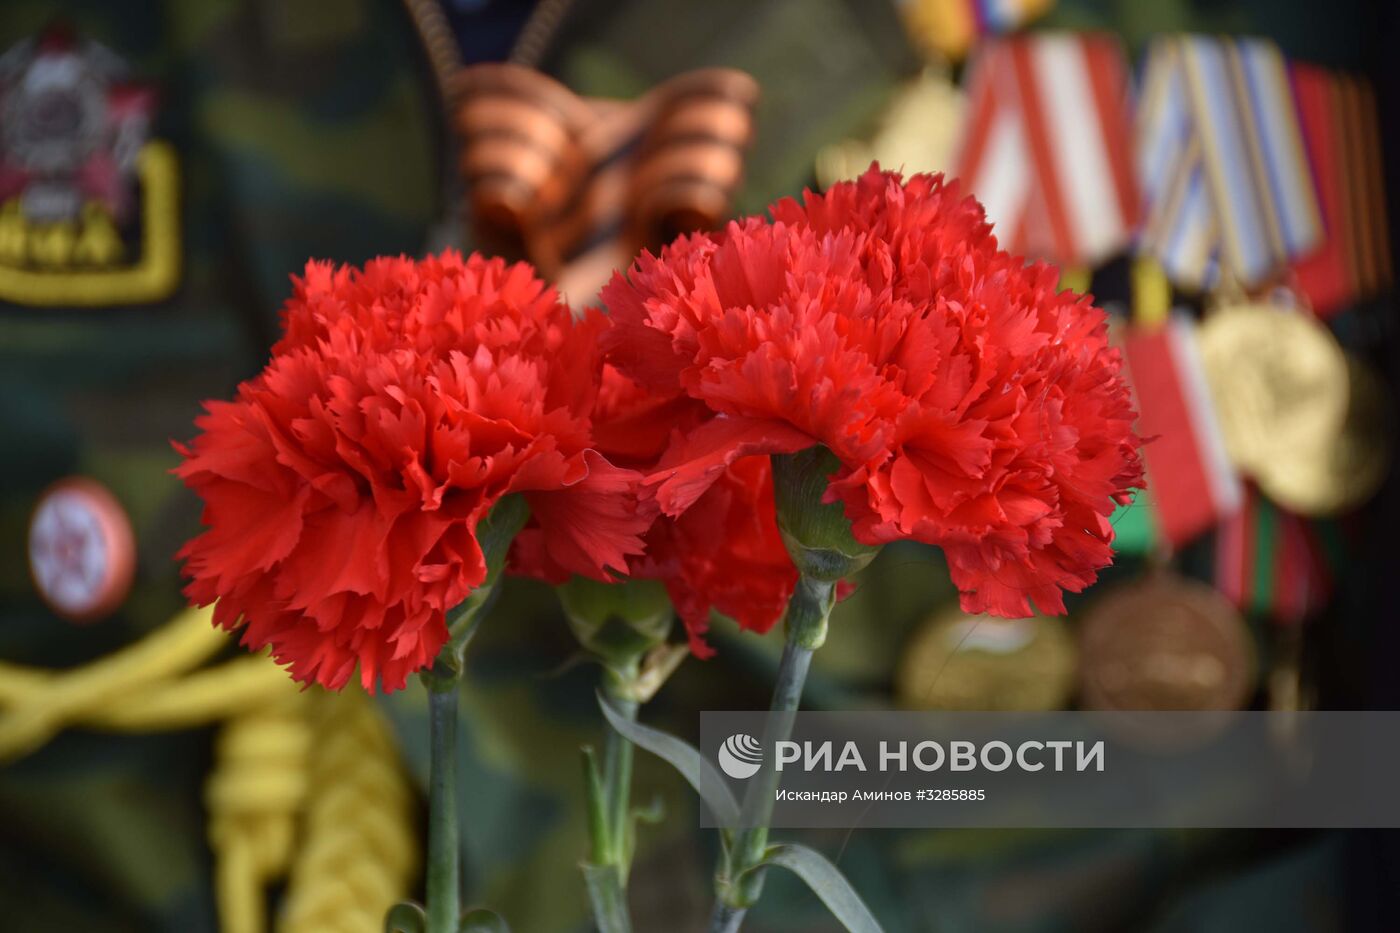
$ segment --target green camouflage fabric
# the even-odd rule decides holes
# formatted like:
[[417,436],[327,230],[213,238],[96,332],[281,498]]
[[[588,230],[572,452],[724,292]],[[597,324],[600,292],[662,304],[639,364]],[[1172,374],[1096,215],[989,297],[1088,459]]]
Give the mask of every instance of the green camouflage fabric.
[[[424,78],[415,34],[400,6],[372,0],[225,2],[221,0],[95,0],[85,3],[8,1],[0,7],[0,52],[60,21],[124,59],[134,79],[153,84],[160,94],[150,135],[175,147],[181,174],[182,281],[170,299],[148,305],[71,309],[0,305],[0,554],[0,658],[61,669],[102,656],[169,620],[182,604],[173,553],[197,525],[197,503],[167,471],[178,462],[169,440],[191,437],[200,399],[223,397],[262,364],[274,333],[278,306],[309,256],[359,262],[378,253],[417,252],[439,207],[439,109]],[[208,731],[144,736],[67,733],[36,755],[0,769],[0,926],[8,930],[167,931],[186,933],[216,929],[202,794],[212,754]],[[24,541],[30,510],[43,487],[71,473],[91,476],[110,488],[132,518],[139,554],[134,590],[117,615],[84,628],[59,619],[42,604],[28,579]]]
[[[168,620],[181,603],[172,553],[195,529],[197,505],[166,472],[177,461],[167,440],[191,435],[199,399],[225,396],[265,360],[280,302],[308,256],[355,262],[380,253],[418,252],[447,208],[442,202],[442,118],[425,62],[405,10],[395,0],[7,0],[0,10],[0,50],[63,16],[163,90],[152,135],[176,146],[183,176],[184,263],[178,292],[158,305],[81,310],[0,306],[0,537],[0,658],[60,668],[98,658]],[[1355,844],[1335,834],[874,831],[799,835],[837,861],[891,933],[1343,929],[1339,878],[1355,867]],[[211,759],[209,730],[144,736],[69,732],[32,757],[0,769],[0,930],[215,931],[202,787]],[[602,745],[594,666],[570,663],[577,651],[551,592],[529,581],[511,580],[473,645],[461,699],[460,782],[466,903],[499,910],[519,933],[576,933],[592,928],[578,863],[586,850],[580,744]],[[898,82],[920,67],[887,3],[869,0],[577,0],[544,65],[581,94],[631,96],[676,71],[708,65],[741,67],[759,79],[764,95],[739,212],[810,185],[815,151],[868,126]],[[134,593],[114,618],[80,629],[51,615],[32,591],[21,552],[33,497],[54,479],[77,472],[99,479],[123,502],[135,525],[140,559]],[[954,598],[936,551],[915,545],[887,547],[835,614],[827,647],[817,654],[806,697],[811,708],[881,707],[892,703],[892,671],[911,632]],[[638,752],[633,802],[665,809],[664,823],[642,826],[629,892],[637,931],[699,931],[710,908],[715,837],[699,829],[694,797],[665,764]],[[781,639],[753,637],[717,619],[713,661],[688,660],[641,715],[643,722],[695,739],[699,710],[766,707]],[[1060,1],[1049,23],[1121,29],[1134,42],[1159,29],[1260,27],[1305,37],[1312,4],[1081,2]],[[837,930],[823,906],[793,878],[774,875],[744,929],[757,932]],[[416,685],[384,700],[412,773],[427,776],[426,699]],[[1356,32],[1356,20],[1335,14],[1314,40],[1326,44]]]

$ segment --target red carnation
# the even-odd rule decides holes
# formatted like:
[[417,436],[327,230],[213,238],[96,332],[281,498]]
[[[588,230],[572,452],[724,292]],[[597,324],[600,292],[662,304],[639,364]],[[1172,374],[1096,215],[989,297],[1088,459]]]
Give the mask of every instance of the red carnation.
[[692,652],[699,658],[712,657],[715,651],[704,641],[712,608],[735,620],[741,628],[764,634],[782,617],[799,575],[784,545],[777,526],[770,466],[767,457],[743,457],[730,464],[693,506],[678,517],[661,516],[646,537],[646,553],[631,564],[633,576],[662,580],[686,629]]
[[830,478],[827,501],[842,501],[856,539],[868,545],[911,538],[943,547],[965,610],[1011,616],[1063,611],[1062,590],[1080,591],[1111,558],[1109,513],[1142,479],[1134,417],[1117,353],[1107,345],[1105,316],[1084,298],[1056,290],[1057,272],[999,251],[981,207],[936,176],[900,177],[874,168],[857,181],[773,206],[771,223],[749,218],[716,235],[682,238],[656,257],[646,254],[601,293],[615,324],[605,337],[613,363],[658,396],[678,393],[705,404],[705,420],[673,441],[651,476],[663,513],[681,516],[741,457],[827,446],[842,464]]
[[[661,580],[686,628],[692,652],[704,659],[715,654],[704,638],[712,608],[734,619],[742,628],[765,634],[782,617],[799,575],[784,545],[777,525],[771,468],[767,456],[737,458],[722,471],[694,504],[678,516],[660,516],[645,538],[645,554],[632,559],[628,572],[635,577]],[[673,436],[689,432],[711,416],[703,404],[682,394],[655,397],[611,366],[605,368],[595,419],[599,448],[615,461],[645,471],[653,469]]]
[[[686,629],[693,654],[705,659],[715,652],[704,640],[712,608],[732,617],[742,628],[766,634],[782,617],[798,576],[777,527],[771,469],[767,457],[741,458],[722,471],[693,507],[676,517],[660,515],[645,536],[645,551],[629,560],[628,576],[662,582]],[[605,365],[593,417],[596,448],[614,464],[644,473],[652,470],[674,436],[692,429],[711,416],[703,404],[682,394],[654,395],[613,367]],[[569,571],[550,561],[543,551],[544,535],[527,530],[517,537],[511,553],[511,571],[559,584],[568,579]]]
[[363,270],[311,262],[283,311],[285,334],[264,371],[240,386],[233,402],[209,402],[177,473],[204,501],[204,532],[181,549],[189,599],[202,605],[217,601],[214,621],[230,630],[246,624],[242,642],[253,649],[268,645],[296,679],[340,689],[358,666],[366,688],[401,689],[409,674],[430,665],[448,638],[445,614],[485,580],[486,566],[475,533],[478,523],[505,494],[523,493],[553,561],[573,572],[602,578],[637,552],[652,517],[637,502],[635,473],[617,468],[592,449],[590,417],[598,374],[597,334],[607,323],[596,313],[580,321],[524,266],[450,253],[418,262],[404,258],[373,260]]

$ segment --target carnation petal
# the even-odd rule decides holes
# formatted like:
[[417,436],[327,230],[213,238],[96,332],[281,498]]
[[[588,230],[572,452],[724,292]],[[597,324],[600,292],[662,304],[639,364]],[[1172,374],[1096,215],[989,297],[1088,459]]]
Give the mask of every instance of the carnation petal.
[[655,518],[656,508],[650,496],[639,496],[640,473],[614,466],[598,452],[587,449],[581,457],[587,472],[581,479],[559,490],[526,493],[533,523],[538,525],[549,560],[562,569],[597,579],[610,580],[613,572],[626,572],[628,557],[642,552],[642,536]]
[[779,420],[721,416],[708,421],[688,434],[675,439],[655,471],[645,478],[647,483],[657,485],[657,500],[664,514],[677,515],[685,511],[714,483],[727,467],[739,458],[755,454],[791,453],[813,446],[816,442],[808,435]]

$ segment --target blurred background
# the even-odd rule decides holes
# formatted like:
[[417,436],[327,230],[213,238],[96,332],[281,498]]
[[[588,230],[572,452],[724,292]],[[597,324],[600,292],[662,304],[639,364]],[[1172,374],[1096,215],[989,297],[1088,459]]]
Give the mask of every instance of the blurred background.
[[[839,608],[807,689],[808,707],[1395,709],[1400,693],[1393,528],[1398,503],[1390,456],[1397,357],[1389,224],[1400,187],[1400,13],[1380,0],[1161,0],[543,0],[5,0],[0,12],[0,751],[0,929],[105,931],[376,930],[387,902],[418,890],[427,732],[421,690],[381,699],[294,691],[276,670],[181,614],[175,549],[198,528],[197,502],[168,473],[204,399],[225,397],[264,363],[290,279],[310,256],[350,262],[459,244],[530,258],[579,306],[636,249],[859,172],[867,165],[956,173],[984,203],[1009,249],[1061,264],[1065,286],[1090,291],[1111,314],[1143,415],[1151,493],[1118,513],[1119,562],[1060,619],[1010,623],[962,617],[936,549],[888,546]],[[1393,831],[857,831],[806,836],[840,864],[889,931],[1400,930],[1400,843]],[[569,663],[577,648],[548,589],[515,579],[473,648],[462,704],[461,800],[468,903],[493,907],[524,933],[589,929],[578,863],[586,847],[578,746],[600,741],[593,667]],[[715,851],[678,776],[640,754],[633,798],[665,807],[666,822],[642,828],[630,892],[639,931],[702,929]],[[715,659],[686,661],[642,718],[693,740],[700,710],[764,708],[781,644],[714,622]],[[747,930],[820,932],[835,923],[802,886],[774,877]]]

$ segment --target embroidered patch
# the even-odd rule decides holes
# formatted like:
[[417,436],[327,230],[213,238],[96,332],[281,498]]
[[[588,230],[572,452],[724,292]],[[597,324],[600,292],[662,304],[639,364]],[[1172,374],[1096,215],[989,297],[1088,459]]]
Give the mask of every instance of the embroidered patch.
[[58,28],[19,43],[0,56],[0,301],[43,306],[99,306],[148,302],[168,296],[179,280],[180,255],[177,158],[170,144],[148,138],[157,98],[152,86],[132,80],[126,63],[108,48]]

